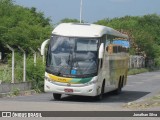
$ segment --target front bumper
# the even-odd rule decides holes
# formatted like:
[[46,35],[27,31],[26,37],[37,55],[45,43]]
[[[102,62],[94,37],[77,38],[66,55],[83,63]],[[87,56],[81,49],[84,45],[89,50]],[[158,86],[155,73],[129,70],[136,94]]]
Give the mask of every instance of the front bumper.
[[[49,92],[63,94],[75,95],[90,96],[97,96],[99,92],[98,93],[99,88],[97,84],[93,84],[84,86],[75,86],[77,87],[69,86],[63,86],[52,83],[46,80],[45,79],[44,90],[45,92]],[[65,89],[71,89],[74,91],[72,92],[65,92]]]

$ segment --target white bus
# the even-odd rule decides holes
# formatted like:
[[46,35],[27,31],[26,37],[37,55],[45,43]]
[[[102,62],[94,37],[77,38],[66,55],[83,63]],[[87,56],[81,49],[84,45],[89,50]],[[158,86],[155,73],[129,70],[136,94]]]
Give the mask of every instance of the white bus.
[[117,31],[109,27],[101,26],[102,25],[88,24],[63,23],[56,27],[53,31],[50,39],[43,42],[41,46],[41,54],[44,55],[45,49],[46,44],[48,44],[47,56],[46,61],[46,67],[44,85],[44,92],[52,92],[55,100],[60,100],[62,94],[74,95],[87,96],[93,96],[98,99],[102,99],[103,94],[107,92],[114,91],[117,93],[120,93],[122,88],[126,83],[127,79],[128,64],[128,60],[129,56],[124,47],[120,45],[113,44],[114,39],[128,39],[128,36]]

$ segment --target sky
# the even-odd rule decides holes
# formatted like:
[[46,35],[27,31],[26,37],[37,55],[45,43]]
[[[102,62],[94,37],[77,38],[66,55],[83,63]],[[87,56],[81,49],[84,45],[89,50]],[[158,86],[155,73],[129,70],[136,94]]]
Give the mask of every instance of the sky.
[[[141,16],[149,14],[153,14],[155,13],[159,15],[160,15],[160,0],[83,0],[82,20],[86,22],[92,23],[105,18],[109,18],[122,17],[127,15],[132,16]],[[45,17],[49,17],[52,21],[53,24],[55,24],[59,22],[61,20],[65,18],[78,19],[79,21],[80,17],[80,1],[82,0],[14,0],[16,5],[17,4],[26,7],[33,7],[37,8],[37,10],[44,13],[45,15]]]

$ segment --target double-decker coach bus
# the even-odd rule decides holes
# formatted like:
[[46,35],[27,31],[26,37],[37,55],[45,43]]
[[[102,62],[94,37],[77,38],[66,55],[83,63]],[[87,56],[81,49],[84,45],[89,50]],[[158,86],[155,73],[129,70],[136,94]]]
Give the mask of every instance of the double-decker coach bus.
[[93,96],[98,99],[102,99],[103,94],[107,92],[113,91],[116,93],[120,93],[122,88],[126,83],[127,79],[128,63],[129,54],[124,50],[122,45],[114,44],[113,41],[117,38],[128,39],[128,36],[117,31],[109,27],[101,26],[102,25],[87,24],[63,23],[56,27],[53,31],[50,39],[43,42],[41,46],[41,53],[43,56],[45,51],[45,47],[48,43],[48,48],[46,62],[46,67],[44,85],[44,92],[52,92],[55,100],[60,100],[62,94],[74,95],[87,96]]

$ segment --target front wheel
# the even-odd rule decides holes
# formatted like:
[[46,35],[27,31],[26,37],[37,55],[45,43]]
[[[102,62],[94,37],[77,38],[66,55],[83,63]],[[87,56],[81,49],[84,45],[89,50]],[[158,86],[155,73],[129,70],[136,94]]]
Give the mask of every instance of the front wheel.
[[101,90],[101,91],[100,95],[96,96],[95,95],[95,99],[99,101],[103,99],[104,90],[105,84],[103,83]]
[[61,98],[61,94],[53,93],[53,98],[56,100],[60,100]]

